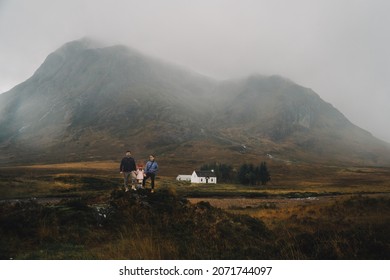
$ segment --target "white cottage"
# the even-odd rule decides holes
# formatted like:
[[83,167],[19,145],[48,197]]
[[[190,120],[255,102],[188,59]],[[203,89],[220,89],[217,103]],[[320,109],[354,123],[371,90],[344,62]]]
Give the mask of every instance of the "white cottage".
[[191,183],[205,183],[216,184],[217,182],[217,178],[214,172],[210,171],[194,171],[191,176]]
[[192,175],[178,175],[176,178],[177,181],[189,181],[192,183],[205,183],[216,184],[217,182],[217,178],[214,172],[212,171],[193,171]]

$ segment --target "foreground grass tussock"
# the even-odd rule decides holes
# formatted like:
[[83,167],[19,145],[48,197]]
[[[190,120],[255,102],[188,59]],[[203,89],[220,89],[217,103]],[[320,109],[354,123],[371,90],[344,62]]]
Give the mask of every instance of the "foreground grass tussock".
[[120,191],[114,191],[109,204],[97,207],[90,206],[87,200],[68,200],[55,205],[41,205],[33,201],[13,204],[2,204],[0,213],[1,243],[0,258],[5,259],[151,259],[238,259],[277,258],[277,253],[273,247],[273,239],[271,233],[260,220],[247,216],[233,215],[212,207],[207,203],[203,202],[193,205],[186,200],[178,197],[173,190],[165,189],[153,194],[147,192],[127,193]]
[[163,187],[153,194],[146,190],[139,190],[135,192],[112,191],[110,196],[97,196],[85,195],[80,198],[68,198],[56,203],[44,204],[35,200],[18,202],[5,202],[0,204],[0,259],[6,259],[390,259],[390,199],[386,197],[362,195],[304,205],[290,203],[282,209],[278,203],[268,203],[250,207],[221,209],[212,206],[209,202],[201,201],[193,203],[177,194],[175,188]]

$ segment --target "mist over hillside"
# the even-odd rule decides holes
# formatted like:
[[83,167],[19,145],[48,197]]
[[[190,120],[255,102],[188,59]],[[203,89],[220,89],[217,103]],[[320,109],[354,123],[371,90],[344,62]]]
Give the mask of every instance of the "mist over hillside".
[[390,145],[375,138],[369,133],[353,124],[340,112],[330,104],[324,101],[312,90],[279,76],[265,76],[257,75],[233,80],[219,81],[169,63],[147,56],[136,50],[123,46],[102,47],[87,38],[68,43],[49,55],[32,77],[0,96],[0,164],[77,161],[115,159],[129,148],[139,155],[155,153],[161,156],[179,159],[185,158],[199,163],[213,160],[236,161],[247,161],[257,158],[264,158],[268,155],[290,161],[323,162],[372,165],[390,165]]

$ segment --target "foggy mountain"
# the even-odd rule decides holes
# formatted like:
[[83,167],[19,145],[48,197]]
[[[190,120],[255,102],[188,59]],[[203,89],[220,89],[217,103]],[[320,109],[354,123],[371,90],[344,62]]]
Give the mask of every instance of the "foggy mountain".
[[118,159],[128,148],[143,156],[152,153],[167,157],[190,160],[202,163],[212,161],[243,161],[263,158],[268,154],[275,158],[292,161],[326,162],[355,164],[390,165],[390,145],[375,138],[370,134],[351,123],[335,108],[321,99],[315,92],[279,76],[262,76],[258,75],[236,80],[218,81],[175,65],[152,58],[125,46],[102,47],[90,40],[84,39],[68,43],[49,55],[32,77],[0,96],[0,164],[21,163],[80,161],[96,159]]

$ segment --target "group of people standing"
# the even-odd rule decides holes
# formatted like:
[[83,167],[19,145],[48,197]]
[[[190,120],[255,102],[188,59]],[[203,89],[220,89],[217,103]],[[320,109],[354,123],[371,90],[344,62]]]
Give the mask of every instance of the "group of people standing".
[[136,191],[136,185],[140,188],[145,188],[146,180],[150,178],[151,180],[151,191],[153,194],[155,185],[155,180],[158,170],[158,165],[156,161],[154,155],[149,155],[149,160],[146,164],[144,168],[143,164],[137,165],[134,159],[131,155],[131,151],[126,151],[126,156],[122,160],[120,166],[120,172],[124,177],[124,185],[125,191],[129,191],[129,181],[131,181],[131,188]]

